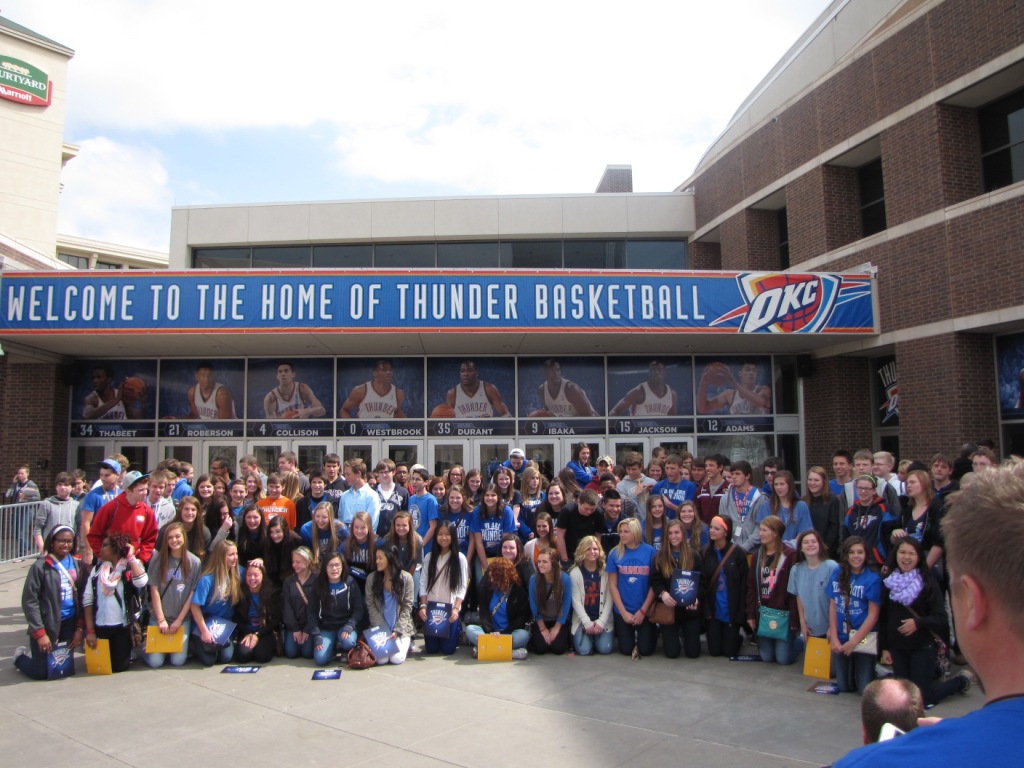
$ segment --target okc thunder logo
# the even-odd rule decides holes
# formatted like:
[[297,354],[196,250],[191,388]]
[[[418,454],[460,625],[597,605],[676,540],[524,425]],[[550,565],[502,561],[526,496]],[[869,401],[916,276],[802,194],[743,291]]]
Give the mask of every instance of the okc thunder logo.
[[884,424],[891,419],[899,416],[899,388],[898,384],[892,384],[886,388],[886,402],[878,409],[884,412],[882,423]]
[[216,639],[219,638],[226,628],[226,624],[223,622],[218,620],[215,620],[208,622],[207,627],[212,636]]
[[428,619],[430,626],[439,627],[447,621],[446,611],[442,609],[432,611]]
[[389,633],[382,631],[371,634],[371,642],[376,649],[383,649],[388,645]]
[[683,596],[687,596],[696,588],[691,579],[681,578],[676,580],[676,592]]
[[844,280],[834,275],[820,274],[747,273],[736,276],[745,301],[744,305],[727,312],[712,322],[711,327],[739,319],[738,333],[768,332],[775,333],[813,333],[819,331],[828,321],[843,289],[860,284]]
[[62,667],[68,660],[72,656],[72,652],[68,646],[63,644],[59,644],[52,649],[54,667]]

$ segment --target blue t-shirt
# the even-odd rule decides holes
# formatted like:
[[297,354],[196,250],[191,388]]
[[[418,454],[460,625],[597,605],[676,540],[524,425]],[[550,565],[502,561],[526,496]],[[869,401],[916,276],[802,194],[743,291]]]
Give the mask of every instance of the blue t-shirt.
[[[797,499],[791,520],[790,508],[780,506],[778,516],[785,524],[785,528],[782,539],[787,545],[794,546],[796,538],[805,531],[813,529],[813,524],[811,520],[809,508],[805,501]],[[772,515],[770,504],[764,504],[758,515],[757,521],[758,525],[768,517]]]
[[112,500],[121,493],[121,489],[116,487],[113,491],[105,492],[101,485],[87,493],[81,504],[81,511],[92,512],[94,515],[103,505]]
[[[677,506],[684,500],[692,500],[696,498],[697,486],[690,481],[683,478],[677,483],[673,483],[667,479],[664,479],[655,484],[652,493],[664,496],[673,504]],[[666,506],[666,516],[670,518],[676,517],[676,512]]]
[[513,513],[511,508],[506,506],[501,514],[485,518],[481,506],[474,509],[470,523],[470,533],[481,533],[486,555],[492,557],[500,554],[502,534],[515,532],[515,522]]
[[492,615],[492,620],[494,631],[501,632],[506,629],[508,625],[507,602],[506,595],[493,591],[489,605]]
[[580,571],[583,579],[583,601],[585,610],[588,617],[591,621],[596,621],[600,615],[600,598],[601,576],[600,570],[590,571],[585,567],[580,567]]
[[869,603],[881,604],[882,582],[878,574],[867,568],[859,574],[850,574],[850,589],[849,606],[845,597],[840,593],[839,578],[839,569],[836,569],[826,589],[826,594],[830,600],[835,600],[838,630],[841,642],[845,643],[862,625],[868,615]]
[[524,527],[531,533],[535,533],[535,524],[536,516],[540,506],[546,498],[546,493],[542,491],[535,497],[523,497],[520,510],[520,522],[521,528]]
[[199,605],[204,619],[217,618],[231,620],[233,612],[233,604],[214,593],[214,574],[208,574],[201,577],[198,582],[193,595],[193,604]]
[[[729,608],[729,600],[727,580],[725,569],[723,568],[718,571],[717,584],[712,587],[715,591],[715,600],[714,619],[727,624],[731,622],[731,616]],[[715,569],[718,569],[718,563],[720,563],[727,550],[720,550],[716,547],[712,548],[717,560],[715,564]]]
[[627,611],[634,613],[642,607],[646,599],[649,588],[649,579],[656,553],[653,547],[644,542],[633,548],[625,548],[621,556],[619,554],[619,547],[612,549],[608,556],[606,570],[609,574],[618,573],[617,585],[622,603]]
[[247,619],[248,619],[248,626],[251,632],[258,632],[260,628],[260,598],[258,594],[250,594],[249,607]]
[[[664,522],[660,527],[653,528],[652,539],[651,544],[657,553],[661,549],[665,527]],[[644,537],[644,541],[647,541],[647,537],[646,520],[640,518],[641,529]],[[666,514],[668,511],[666,508]]]
[[[430,522],[438,519],[438,504],[436,498],[431,494],[425,493],[419,496],[415,495],[410,496],[408,504],[408,510],[411,516],[413,527],[421,538],[425,537],[429,529]],[[429,552],[429,547],[425,550]]]
[[76,561],[68,554],[60,563],[68,573],[70,580],[64,577],[63,573],[60,574],[61,592],[61,617],[62,621],[72,618],[76,615],[75,596],[75,581],[77,568]]

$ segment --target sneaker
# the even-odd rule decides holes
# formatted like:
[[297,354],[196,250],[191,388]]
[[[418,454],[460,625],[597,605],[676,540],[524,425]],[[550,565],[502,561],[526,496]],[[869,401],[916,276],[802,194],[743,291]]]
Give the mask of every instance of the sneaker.
[[970,690],[974,683],[977,682],[977,678],[974,672],[968,668],[956,676],[964,680],[964,687],[958,692],[962,695],[966,695]]
[[512,658],[515,660],[522,660],[527,658],[528,654],[527,650],[524,647],[519,649],[514,649],[512,652]]
[[474,659],[478,658],[478,648],[474,645],[471,649],[472,656]]
[[16,650],[12,659],[16,660],[22,656],[28,655],[28,650],[26,646],[19,646]]

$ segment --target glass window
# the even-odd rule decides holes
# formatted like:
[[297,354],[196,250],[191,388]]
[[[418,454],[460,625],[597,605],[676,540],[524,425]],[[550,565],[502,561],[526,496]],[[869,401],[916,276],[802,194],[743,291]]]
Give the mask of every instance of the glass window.
[[797,357],[792,355],[786,356],[776,355],[774,359],[774,382],[775,412],[781,414],[798,414],[798,404],[797,383],[798,379],[797,362]]
[[375,249],[374,266],[381,269],[430,268],[435,267],[435,243],[418,243],[416,244],[376,244]]
[[97,261],[95,265],[94,269],[101,270],[116,270],[121,268],[120,265],[106,262]]
[[500,267],[508,269],[562,269],[562,243],[559,239],[552,241],[524,241],[502,242],[500,246]]
[[857,169],[861,209],[862,235],[866,237],[884,230],[886,226],[886,218],[884,198],[884,190],[881,157]]
[[193,249],[193,266],[197,269],[242,269],[250,267],[250,248],[223,248],[217,249],[207,248]]
[[309,268],[311,264],[311,248],[307,245],[288,247],[254,247],[252,255],[252,267],[259,269],[276,269]]
[[497,242],[478,242],[474,243],[437,243],[437,267],[442,268],[496,268],[500,266],[499,247]]
[[373,267],[373,245],[331,245],[329,246],[313,246],[312,264],[314,268],[336,268],[340,269]]
[[802,488],[804,472],[800,459],[800,436],[796,434],[777,434],[776,439],[776,456],[782,459],[783,466],[794,475],[797,481],[798,487]]
[[626,265],[626,254],[625,241],[619,240],[611,241],[564,241],[564,268],[569,269],[623,269]]
[[88,269],[89,263],[88,257],[66,254],[61,253],[57,255],[61,261],[77,269]]
[[777,211],[777,227],[779,243],[779,253],[780,269],[788,269],[790,265],[788,230],[787,208],[783,207]]
[[626,265],[631,269],[659,269],[672,270],[685,269],[689,268],[686,240],[645,241],[631,240],[626,243],[627,256]]
[[982,108],[978,113],[982,156],[984,191],[990,191],[1024,179],[1024,89]]

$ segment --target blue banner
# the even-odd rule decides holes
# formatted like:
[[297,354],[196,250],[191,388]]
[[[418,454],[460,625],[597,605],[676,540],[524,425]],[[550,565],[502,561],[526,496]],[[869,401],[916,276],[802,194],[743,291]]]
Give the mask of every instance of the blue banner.
[[426,271],[383,271],[375,273],[316,271],[175,272],[134,270],[98,273],[5,273],[0,294],[0,332],[11,334],[56,334],[98,332],[204,333],[326,331],[520,331],[578,332],[637,330],[665,332],[876,334],[875,281],[866,275],[703,272],[636,273],[476,271],[465,273]]

